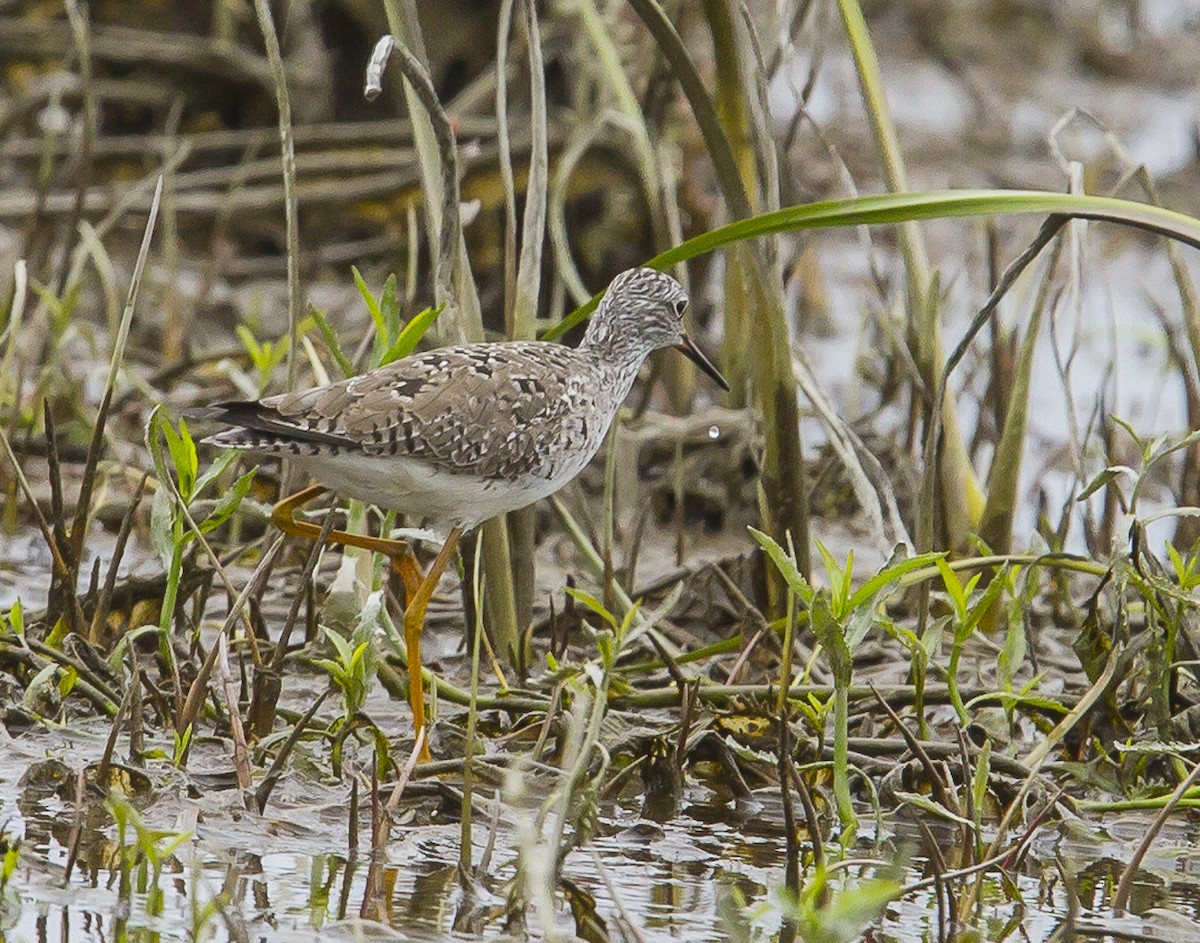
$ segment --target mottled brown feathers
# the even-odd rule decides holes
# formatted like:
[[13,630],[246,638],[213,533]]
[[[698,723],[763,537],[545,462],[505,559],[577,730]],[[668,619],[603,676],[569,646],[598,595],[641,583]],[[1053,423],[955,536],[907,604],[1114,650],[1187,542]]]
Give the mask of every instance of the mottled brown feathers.
[[229,402],[208,408],[203,415],[234,427],[209,439],[220,446],[297,454],[348,451],[377,456],[402,455],[418,458],[444,470],[464,472],[490,479],[508,480],[527,475],[546,477],[553,473],[556,453],[573,440],[589,438],[586,421],[578,414],[608,405],[609,395],[589,396],[607,378],[604,366],[585,352],[539,341],[448,347],[405,359],[348,380],[300,392],[269,397],[259,402]]
[[420,513],[424,502],[461,521],[476,522],[552,493],[577,474],[596,452],[648,353],[657,348],[679,345],[685,338],[680,321],[688,295],[670,275],[637,268],[615,278],[577,350],[545,341],[463,345],[412,356],[345,381],[252,402],[229,402],[207,409],[204,415],[233,427],[206,440],[221,446],[298,455],[318,480],[363,499]]

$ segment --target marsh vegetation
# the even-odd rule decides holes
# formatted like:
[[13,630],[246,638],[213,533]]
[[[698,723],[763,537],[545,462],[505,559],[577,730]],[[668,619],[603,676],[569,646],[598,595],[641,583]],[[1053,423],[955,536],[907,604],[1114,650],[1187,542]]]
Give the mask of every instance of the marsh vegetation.
[[[475,939],[917,941],[1200,939],[1195,873],[1200,687],[1200,434],[1200,185],[1194,69],[1200,6],[1099,0],[682,2],[330,0],[127,4],[70,0],[0,8],[0,939],[83,940]],[[499,337],[572,342],[612,274],[649,260],[689,287],[691,332],[733,382],[723,395],[674,355],[653,359],[594,464],[558,496],[472,534],[430,605],[424,639],[431,761],[411,735],[401,586],[379,555],[283,538],[269,523],[273,502],[302,483],[287,463],[216,452],[183,415],[192,407],[347,378],[425,347]],[[440,544],[420,518],[326,498],[308,517],[316,525],[406,538],[427,561]],[[367,65],[382,34],[397,44],[386,70]]]

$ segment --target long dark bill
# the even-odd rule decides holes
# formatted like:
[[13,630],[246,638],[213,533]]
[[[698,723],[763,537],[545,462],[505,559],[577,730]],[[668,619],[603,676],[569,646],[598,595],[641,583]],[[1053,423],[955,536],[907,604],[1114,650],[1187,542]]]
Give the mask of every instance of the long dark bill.
[[681,352],[691,360],[710,378],[721,388],[726,391],[730,391],[730,385],[715,366],[687,335],[683,335],[682,342],[674,347]]

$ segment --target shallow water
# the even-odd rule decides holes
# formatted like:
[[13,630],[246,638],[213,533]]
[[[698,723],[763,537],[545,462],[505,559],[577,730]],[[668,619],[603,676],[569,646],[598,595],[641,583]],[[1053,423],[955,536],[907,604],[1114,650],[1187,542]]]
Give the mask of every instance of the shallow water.
[[[392,938],[437,941],[505,938],[501,920],[481,916],[502,905],[518,841],[527,841],[529,797],[509,793],[491,851],[489,887],[468,900],[457,881],[460,823],[435,800],[405,801],[391,840],[376,861],[386,891],[380,898],[366,893],[371,867],[368,801],[361,804],[358,855],[347,853],[349,788],[324,780],[301,746],[263,816],[246,812],[236,789],[216,785],[231,780],[229,759],[217,742],[198,742],[185,775],[164,760],[148,765],[152,788],[133,797],[149,827],[192,835],[164,865],[161,912],[150,912],[148,875],[135,870],[129,891],[122,892],[115,826],[96,801],[85,802],[79,854],[68,886],[62,883],[75,816],[75,769],[97,761],[104,747],[104,725],[91,721],[73,732],[28,733],[4,740],[0,752],[0,820],[8,837],[22,839],[20,864],[7,892],[3,938],[14,943],[191,940],[193,926],[204,925],[202,939],[268,941]],[[742,917],[758,936],[773,936],[782,921],[778,892],[784,878],[782,812],[777,791],[761,791],[744,800],[729,800],[694,778],[680,813],[664,824],[643,819],[636,796],[605,804],[594,841],[569,856],[564,874],[596,898],[596,908],[616,940],[618,915],[626,915],[647,940],[725,941],[736,934],[720,915],[735,888],[747,905]],[[987,940],[1049,941],[1067,918],[1071,903],[1061,874],[1069,875],[1080,902],[1075,925],[1086,939],[1119,939],[1103,929],[1177,941],[1200,939],[1200,856],[1200,826],[1181,817],[1169,823],[1141,870],[1128,917],[1111,916],[1111,895],[1125,863],[1152,816],[1126,813],[1073,821],[1038,832],[1015,878],[1020,901],[1009,901],[1002,880],[990,873],[983,882],[977,927]],[[898,862],[895,877],[906,885],[930,876],[920,833],[910,816],[885,817],[878,850],[869,811],[864,809],[860,853]],[[925,943],[938,938],[937,894],[931,886],[890,904],[872,939],[881,943]],[[479,863],[489,839],[490,802],[477,802],[473,862]],[[957,832],[931,821],[943,857],[953,862]],[[565,906],[550,917],[558,930],[569,935],[575,926]],[[841,882],[870,877],[871,868],[848,868]],[[530,915],[530,931],[543,936],[542,915]],[[385,700],[373,697],[371,705],[387,716]],[[478,930],[461,929],[472,913]],[[374,911],[363,900],[386,902]],[[383,922],[362,922],[364,911]]]

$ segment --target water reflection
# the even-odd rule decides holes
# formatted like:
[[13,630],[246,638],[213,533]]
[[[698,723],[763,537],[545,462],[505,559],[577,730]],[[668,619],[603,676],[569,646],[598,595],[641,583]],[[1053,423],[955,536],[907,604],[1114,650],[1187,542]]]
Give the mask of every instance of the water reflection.
[[[400,830],[384,858],[330,851],[331,829],[317,830],[307,841],[311,851],[258,851],[236,846],[218,816],[197,822],[197,837],[185,843],[165,866],[157,891],[147,868],[124,869],[110,817],[100,802],[84,802],[79,820],[76,858],[68,887],[62,881],[75,826],[74,805],[60,797],[69,782],[49,768],[12,802],[0,802],[0,817],[26,847],[16,881],[22,904],[3,940],[94,943],[191,940],[276,941],[373,937],[399,931],[403,938],[439,941],[503,938],[503,887],[497,882],[464,896],[457,877],[457,826],[431,825]],[[596,912],[610,923],[622,909],[631,916],[647,940],[717,941],[729,938],[718,919],[724,900],[735,892],[748,904],[755,928],[768,939],[778,931],[780,918],[774,895],[782,880],[782,834],[772,797],[764,793],[740,804],[691,804],[671,824],[649,823],[627,809],[611,808],[592,846],[620,898],[619,907],[586,852],[569,858],[566,874],[595,901]],[[1176,829],[1148,861],[1131,900],[1132,917],[1111,917],[1112,896],[1130,851],[1125,832],[1147,821],[1125,815],[1085,840],[1077,830],[1045,831],[1018,871],[1003,878],[990,873],[981,883],[978,929],[986,939],[1046,943],[1062,933],[1074,907],[1075,926],[1099,930],[1087,939],[1105,939],[1105,923],[1144,932],[1167,908],[1183,919],[1200,917],[1200,863],[1194,827]],[[921,943],[939,938],[937,892],[926,888],[892,904],[872,939],[881,943]],[[901,879],[914,882],[929,874],[929,861],[920,854],[920,832],[899,820],[885,827],[884,856],[903,857],[905,847],[917,849]],[[511,877],[515,851],[502,828],[493,859],[500,883]],[[944,858],[956,860],[952,829],[942,836]],[[569,912],[558,914],[564,930],[574,929]],[[1158,927],[1159,938],[1172,939],[1170,928]]]

